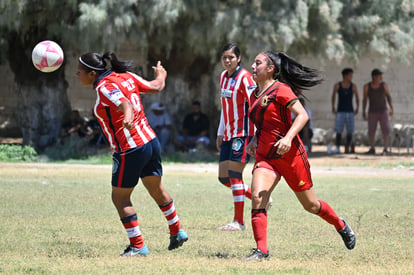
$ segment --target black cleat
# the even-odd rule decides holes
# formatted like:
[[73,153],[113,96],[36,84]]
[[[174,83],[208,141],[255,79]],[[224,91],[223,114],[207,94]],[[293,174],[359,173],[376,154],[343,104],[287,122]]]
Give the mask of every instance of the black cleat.
[[345,224],[344,228],[338,231],[342,238],[346,247],[350,250],[354,248],[356,243],[356,238],[355,234],[348,223],[347,222],[344,218],[340,218],[344,223]]
[[168,250],[172,250],[182,246],[184,242],[185,242],[188,240],[188,236],[186,232],[182,229],[180,229],[176,235],[170,235],[170,243],[168,247]]
[[270,258],[270,253],[265,253],[263,252],[259,249],[253,249],[252,254],[246,257],[245,260],[246,261],[250,261],[255,260],[259,261],[264,260],[269,260]]

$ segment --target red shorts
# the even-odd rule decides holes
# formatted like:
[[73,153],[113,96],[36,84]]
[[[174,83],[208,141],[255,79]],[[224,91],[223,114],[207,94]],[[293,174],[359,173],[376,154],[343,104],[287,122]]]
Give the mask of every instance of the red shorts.
[[308,161],[306,153],[292,156],[288,157],[284,155],[280,158],[274,159],[268,159],[260,155],[256,154],[256,161],[254,165],[253,171],[258,168],[265,168],[274,171],[279,177],[282,176],[286,181],[290,187],[294,192],[298,192],[305,191],[309,189],[313,186],[310,169],[310,165]]

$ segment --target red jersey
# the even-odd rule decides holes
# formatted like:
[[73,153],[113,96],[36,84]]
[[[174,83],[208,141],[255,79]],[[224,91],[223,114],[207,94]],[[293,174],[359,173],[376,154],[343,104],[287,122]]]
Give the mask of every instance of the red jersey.
[[[282,137],[284,137],[289,130],[292,124],[291,111],[286,107],[298,99],[289,86],[281,82],[277,81],[268,88],[263,94],[258,97],[256,95],[257,90],[250,96],[251,106],[249,117],[253,122],[257,129],[256,133],[258,141],[257,154],[266,157],[268,153],[273,151],[273,145]],[[289,152],[285,153],[283,157],[291,157],[303,152],[305,149],[298,135],[292,140],[292,146]]]
[[238,67],[230,77],[226,71],[223,72],[220,77],[221,98],[222,106],[222,114],[221,121],[224,125],[223,141],[227,141],[235,137],[254,136],[254,127],[248,116],[248,112],[250,104],[250,96],[252,92],[256,87],[256,84],[253,79],[251,74],[245,68]]
[[[117,152],[122,152],[132,148],[138,147],[143,145],[154,139],[156,135],[149,125],[143,110],[140,98],[139,93],[145,93],[150,90],[150,86],[149,82],[135,74],[130,72],[124,73],[117,73],[110,70],[101,75],[97,80],[94,85],[97,95],[96,102],[94,108],[94,112],[101,127],[112,149]],[[132,104],[134,113],[134,128],[130,130],[126,129],[122,124],[124,116],[122,111],[118,110],[119,105],[124,101],[128,101]]]

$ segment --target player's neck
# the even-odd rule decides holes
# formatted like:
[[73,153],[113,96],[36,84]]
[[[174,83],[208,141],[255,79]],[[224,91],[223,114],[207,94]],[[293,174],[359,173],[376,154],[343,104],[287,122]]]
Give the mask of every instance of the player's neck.
[[266,80],[260,83],[258,83],[259,90],[258,91],[256,95],[258,97],[260,96],[270,88],[276,81],[277,80],[272,79],[270,80]]

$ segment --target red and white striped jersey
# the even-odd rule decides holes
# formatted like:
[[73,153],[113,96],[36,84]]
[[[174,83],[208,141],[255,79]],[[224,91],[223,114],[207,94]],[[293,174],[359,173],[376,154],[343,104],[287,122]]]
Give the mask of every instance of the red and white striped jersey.
[[[95,83],[94,87],[97,93],[97,96],[94,108],[94,112],[99,123],[112,149],[116,152],[122,152],[132,148],[138,147],[143,145],[154,139],[156,135],[149,125],[143,110],[139,93],[145,93],[149,91],[150,87],[150,83],[137,75],[129,72],[125,73],[117,73],[110,70],[100,76]],[[122,111],[118,110],[119,105],[124,101],[128,101],[132,104],[134,113],[134,128],[130,130],[126,129],[122,124],[124,116]]]
[[223,72],[220,77],[220,83],[221,95],[222,109],[219,129],[218,131],[218,135],[224,135],[223,140],[227,141],[235,137],[252,136],[254,135],[254,126],[248,116],[250,100],[250,96],[252,92],[256,87],[256,84],[253,79],[251,73],[239,66],[234,73],[230,77],[226,71]]

